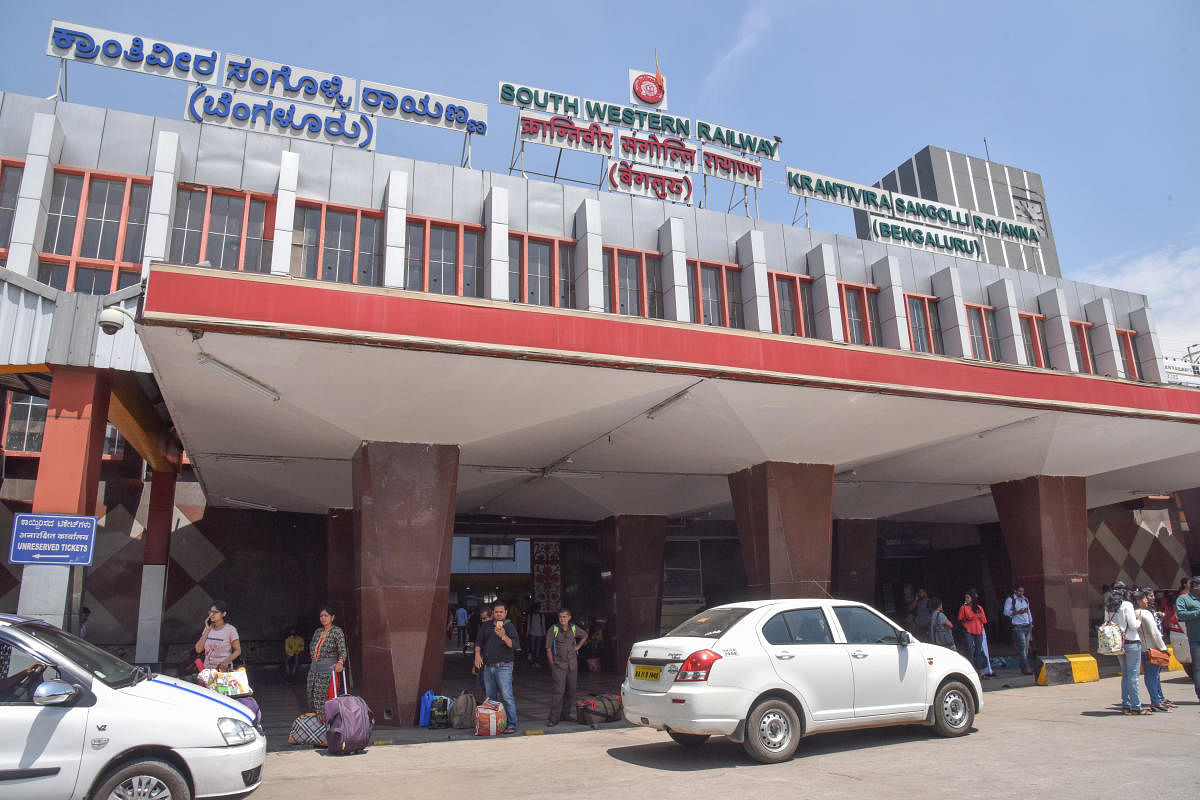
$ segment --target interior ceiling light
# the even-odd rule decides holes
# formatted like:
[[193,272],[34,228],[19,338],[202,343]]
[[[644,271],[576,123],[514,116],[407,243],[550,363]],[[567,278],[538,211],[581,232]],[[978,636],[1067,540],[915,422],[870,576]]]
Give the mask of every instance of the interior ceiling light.
[[225,496],[221,499],[231,505],[243,508],[272,512],[276,512],[277,508],[267,504],[258,503],[253,501]]
[[272,388],[256,380],[206,353],[201,352],[198,357],[198,362],[203,365],[207,365],[239,384],[266,397],[275,402],[280,401],[280,395]]

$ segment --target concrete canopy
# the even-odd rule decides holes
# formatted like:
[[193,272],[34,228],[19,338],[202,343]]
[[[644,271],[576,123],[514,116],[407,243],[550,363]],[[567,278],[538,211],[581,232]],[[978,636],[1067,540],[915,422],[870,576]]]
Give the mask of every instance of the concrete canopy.
[[1085,476],[1090,507],[1191,487],[1200,482],[1200,391],[725,329],[399,291],[157,266],[151,275],[140,334],[175,424],[212,504],[318,513],[352,506],[350,460],[362,440],[460,445],[457,512],[583,520],[626,514],[732,518],[727,475],[765,460],[835,465],[834,516],[973,523],[996,521],[989,485],[1039,474]]

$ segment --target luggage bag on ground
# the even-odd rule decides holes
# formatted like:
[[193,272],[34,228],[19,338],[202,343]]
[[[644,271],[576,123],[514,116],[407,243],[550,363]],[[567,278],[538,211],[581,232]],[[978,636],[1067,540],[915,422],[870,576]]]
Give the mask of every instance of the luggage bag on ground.
[[470,692],[463,690],[450,708],[450,722],[452,727],[456,729],[469,729],[473,727],[475,718],[475,712],[477,704],[475,698]]
[[308,712],[296,718],[292,724],[289,735],[289,744],[326,746],[326,725],[315,712]]
[[475,736],[497,736],[507,725],[507,718],[506,713],[501,703],[489,699],[475,708]]
[[[325,717],[327,749],[330,754],[346,755],[362,751],[369,745],[375,722],[374,716],[366,702],[361,697],[345,694],[345,673],[334,673],[335,697],[325,702]],[[336,680],[339,674],[343,675],[340,683]]]
[[616,721],[622,718],[623,707],[620,695],[613,694],[594,695],[587,699],[576,702],[576,720],[582,724],[594,725],[598,723]]

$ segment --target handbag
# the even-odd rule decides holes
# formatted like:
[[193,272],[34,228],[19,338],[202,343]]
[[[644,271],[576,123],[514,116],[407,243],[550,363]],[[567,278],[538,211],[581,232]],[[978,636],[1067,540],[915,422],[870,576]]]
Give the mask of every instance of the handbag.
[[1150,647],[1146,651],[1148,660],[1150,664],[1162,667],[1168,666],[1170,662],[1170,654],[1166,651]]
[[1097,629],[1098,654],[1103,655],[1121,655],[1124,651],[1124,636],[1121,630],[1112,620],[1111,615]]

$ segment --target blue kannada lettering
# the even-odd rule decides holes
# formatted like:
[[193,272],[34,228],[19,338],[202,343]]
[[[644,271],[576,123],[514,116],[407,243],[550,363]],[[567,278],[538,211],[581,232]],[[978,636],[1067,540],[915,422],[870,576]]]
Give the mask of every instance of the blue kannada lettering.
[[334,137],[342,137],[356,143],[359,148],[369,148],[374,135],[373,124],[369,115],[362,113],[348,120],[345,112],[323,118],[314,113],[306,112],[296,121],[297,109],[294,103],[276,105],[273,100],[251,104],[235,102],[231,92],[223,91],[215,98],[208,94],[209,87],[199,86],[192,92],[189,102],[189,114],[193,120],[203,123],[207,118],[226,119],[231,116],[238,121],[262,122],[270,132],[273,126],[288,132],[292,131],[323,132]]
[[398,99],[394,93],[364,84],[360,93],[362,107],[369,109],[381,109],[388,112],[398,109],[405,114],[428,117],[432,119],[443,119],[445,123],[453,125],[464,125],[468,133],[486,134],[486,123],[471,119],[468,108],[454,104],[443,105],[436,100],[430,108],[430,96],[426,95],[418,100],[410,95],[406,95]]
[[99,54],[111,59],[122,59],[130,64],[144,64],[168,69],[172,67],[184,74],[191,72],[204,76],[212,74],[217,64],[217,52],[212,50],[208,55],[183,52],[175,54],[167,44],[152,42],[148,56],[144,51],[145,43],[142,37],[132,37],[130,47],[126,48],[117,39],[108,39],[98,46],[90,34],[63,28],[55,27],[52,34],[54,46],[63,50],[75,48],[76,57],[92,60]]
[[316,78],[306,74],[298,77],[293,84],[293,66],[284,65],[269,71],[260,67],[251,69],[252,59],[248,57],[243,61],[228,60],[225,82],[239,84],[242,88],[248,82],[258,87],[273,90],[282,82],[283,93],[302,94],[310,100],[320,93],[343,109],[350,109],[353,98],[342,95],[343,79],[338,76],[318,82]]

